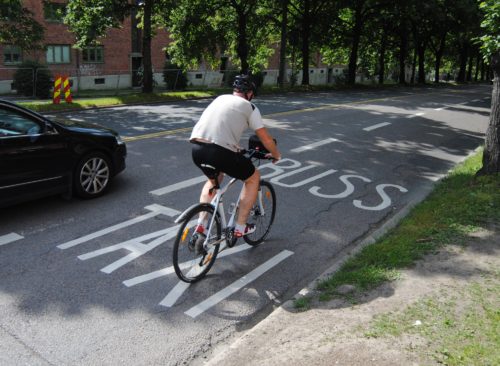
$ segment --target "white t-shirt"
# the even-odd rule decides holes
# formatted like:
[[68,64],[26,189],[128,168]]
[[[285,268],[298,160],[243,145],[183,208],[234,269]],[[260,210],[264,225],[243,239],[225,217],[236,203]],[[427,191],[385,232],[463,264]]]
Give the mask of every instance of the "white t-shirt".
[[194,127],[190,139],[202,139],[236,152],[239,146],[239,142],[244,131],[248,128],[255,130],[265,127],[264,126],[259,109],[251,103],[242,97],[228,94],[217,97],[205,110],[196,125]]

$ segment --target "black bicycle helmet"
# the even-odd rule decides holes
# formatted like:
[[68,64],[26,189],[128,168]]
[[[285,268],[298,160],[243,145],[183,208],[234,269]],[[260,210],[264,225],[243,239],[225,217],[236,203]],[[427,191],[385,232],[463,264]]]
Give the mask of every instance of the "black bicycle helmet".
[[256,92],[256,86],[252,81],[250,76],[245,74],[241,74],[236,76],[234,81],[233,84],[233,88],[241,92],[246,93],[250,91]]

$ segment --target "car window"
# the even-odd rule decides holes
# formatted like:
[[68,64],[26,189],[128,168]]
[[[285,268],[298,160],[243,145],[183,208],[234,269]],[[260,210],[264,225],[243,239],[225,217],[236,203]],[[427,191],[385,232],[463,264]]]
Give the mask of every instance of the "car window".
[[13,111],[0,109],[0,137],[11,136],[29,135],[33,135],[40,134],[41,130],[41,126],[37,123]]

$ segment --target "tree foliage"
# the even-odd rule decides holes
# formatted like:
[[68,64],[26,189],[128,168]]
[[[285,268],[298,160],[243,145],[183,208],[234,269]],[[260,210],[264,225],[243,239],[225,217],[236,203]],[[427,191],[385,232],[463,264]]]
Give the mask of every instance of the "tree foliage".
[[2,0],[0,3],[0,44],[10,44],[15,45],[24,50],[33,50],[42,48],[42,43],[44,36],[44,29],[33,17],[33,13],[27,9],[22,5],[21,0]]
[[205,62],[212,67],[218,67],[221,55],[229,56],[242,72],[256,71],[266,64],[273,51],[271,45],[275,39],[270,31],[269,18],[269,8],[263,6],[264,0],[180,0],[170,13],[166,21],[172,40],[168,49],[170,54],[175,62],[187,68],[194,68]]

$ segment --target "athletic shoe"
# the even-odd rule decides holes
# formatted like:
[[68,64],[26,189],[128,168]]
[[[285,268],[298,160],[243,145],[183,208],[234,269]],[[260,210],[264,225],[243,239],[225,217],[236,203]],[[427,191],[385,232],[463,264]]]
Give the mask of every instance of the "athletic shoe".
[[256,230],[256,226],[253,224],[248,224],[247,222],[244,232],[239,231],[241,230],[235,229],[234,234],[234,235],[236,238],[240,238],[245,235],[251,234],[252,233]]

